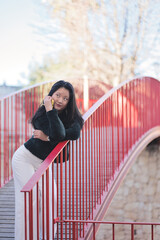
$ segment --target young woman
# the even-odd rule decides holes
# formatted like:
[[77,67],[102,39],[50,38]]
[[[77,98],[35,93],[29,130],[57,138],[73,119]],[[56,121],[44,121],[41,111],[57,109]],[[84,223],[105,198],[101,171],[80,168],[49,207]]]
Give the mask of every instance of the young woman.
[[[44,99],[43,104],[40,106],[31,120],[31,123],[34,129],[33,136],[18,149],[14,154],[12,160],[12,164],[14,180],[15,188],[15,240],[24,240],[24,198],[23,193],[20,192],[22,188],[27,182],[31,177],[43,161],[60,141],[69,140],[77,140],[80,136],[80,131],[83,125],[83,119],[77,107],[76,103],[74,90],[72,85],[68,82],[62,80],[55,83],[52,87],[48,95]],[[56,190],[54,199],[56,203],[56,201]],[[34,240],[36,237],[36,233],[34,233]],[[51,235],[49,239],[53,239]]]

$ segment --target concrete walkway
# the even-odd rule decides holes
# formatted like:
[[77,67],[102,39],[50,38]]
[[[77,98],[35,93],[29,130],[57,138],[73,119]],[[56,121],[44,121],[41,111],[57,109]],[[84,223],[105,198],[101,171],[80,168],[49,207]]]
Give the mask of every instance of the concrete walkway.
[[14,192],[14,183],[12,179],[10,182],[6,184],[3,188],[0,189],[0,240],[13,240],[14,238],[14,226],[15,214],[15,210],[14,203],[15,205]]

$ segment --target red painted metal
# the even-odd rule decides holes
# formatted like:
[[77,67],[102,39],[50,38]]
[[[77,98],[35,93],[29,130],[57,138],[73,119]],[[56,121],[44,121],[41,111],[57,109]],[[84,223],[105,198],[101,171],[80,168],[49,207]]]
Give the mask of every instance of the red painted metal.
[[45,225],[45,220],[44,205],[45,204],[44,201],[45,203],[44,196],[44,174],[42,177],[42,235],[44,240],[45,229],[44,231]]
[[25,192],[24,195],[24,206],[25,210],[24,214],[25,220],[25,240],[27,240],[27,197]]
[[47,169],[46,174],[46,228],[47,240],[49,240],[49,219],[50,221],[49,217],[49,213],[50,209],[49,204],[49,169]]
[[[87,223],[93,225],[93,234],[92,238],[93,240],[96,239],[96,225],[111,225],[112,238],[109,240],[114,240],[116,239],[115,234],[116,236],[116,230],[115,226],[118,225],[129,225],[130,227],[130,234],[131,238],[129,239],[133,240],[135,239],[134,236],[134,230],[135,226],[150,226],[151,228],[151,230],[149,234],[151,238],[151,240],[155,240],[154,235],[154,227],[159,226],[160,226],[160,223],[152,222],[119,222],[105,221],[101,221],[87,220],[89,221],[81,220],[69,220],[64,219],[64,220],[60,222],[66,225],[68,223],[72,223],[76,225],[76,224],[81,223]],[[73,239],[76,239],[75,234],[73,234]],[[136,235],[136,238],[141,237],[143,236],[140,236]],[[81,239],[83,238],[78,238]],[[148,237],[147,239],[149,239]],[[118,232],[117,233],[118,235]]]
[[39,239],[40,238],[38,228],[39,230],[39,223],[40,225],[39,220],[39,208],[40,210],[39,201],[39,183],[37,183],[36,186],[36,191],[37,205],[36,212],[37,210],[36,214],[37,214],[36,218],[37,216],[37,239]]
[[[71,155],[69,158],[69,219],[71,219]],[[71,225],[69,222],[69,238],[71,238]],[[70,149],[71,147],[71,142],[70,144]]]
[[[97,220],[100,212],[99,204],[103,205],[104,195],[110,194],[110,198],[108,202],[108,206],[122,178],[127,173],[124,170],[115,189],[113,188],[115,179],[117,175],[117,171],[122,172],[122,166],[125,166],[127,157],[138,144],[142,137],[152,128],[160,125],[160,119],[159,115],[152,114],[153,110],[158,111],[160,102],[155,100],[160,90],[160,85],[158,81],[146,77],[127,82],[116,89],[112,89],[108,94],[100,99],[84,116],[85,123],[81,133],[81,137],[78,141],[70,143],[70,153],[69,162],[62,163],[62,149],[66,147],[66,142],[59,144],[48,157],[23,189],[24,192],[30,192],[33,187],[43,174],[48,168],[50,164],[54,164],[55,168],[57,187],[57,215],[59,219],[57,234],[57,239],[62,239],[64,233],[62,225],[64,211],[66,217],[73,220],[68,222],[69,226],[69,233],[66,228],[65,226],[65,235],[69,234],[69,240],[73,236],[87,239],[90,233],[89,221],[97,216]],[[150,102],[155,102],[154,107],[149,109],[151,113],[147,114],[147,100]],[[61,163],[57,164],[53,163],[56,158],[60,154]],[[131,238],[134,239],[134,224],[131,224]],[[79,231],[74,221],[75,218],[85,221],[79,221]],[[152,88],[152,95],[147,95],[146,90]],[[114,222],[113,229],[113,240],[115,237],[115,233]],[[63,197],[65,191],[65,204],[63,204]],[[63,190],[63,181],[65,181],[65,190]],[[78,217],[77,212],[78,207],[80,212]],[[65,175],[63,169],[65,165]],[[106,118],[103,117],[105,113]],[[50,234],[46,232],[45,234]]]
[[6,157],[7,153],[6,144],[6,140],[7,136],[6,135],[7,131],[6,124],[6,101],[7,101],[5,98],[4,103],[4,128],[3,143],[3,152],[6,152],[6,154],[3,154],[4,163],[3,166],[4,178],[5,180],[7,176],[6,175],[6,169],[7,171],[6,164],[6,160],[7,162]]

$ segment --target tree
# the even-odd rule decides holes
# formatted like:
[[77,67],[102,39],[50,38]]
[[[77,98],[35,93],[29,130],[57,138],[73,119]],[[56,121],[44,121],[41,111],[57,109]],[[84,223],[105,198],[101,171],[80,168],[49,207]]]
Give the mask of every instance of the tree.
[[[98,81],[101,83],[105,82],[115,86],[122,81],[143,73],[143,67],[147,61],[155,56],[154,48],[158,47],[159,35],[159,23],[160,25],[159,12],[160,4],[158,0],[154,0],[154,5],[152,0],[137,0],[133,1],[129,0],[75,0],[43,0],[43,2],[48,8],[52,19],[56,22],[60,32],[66,36],[68,49],[65,53],[61,54],[58,63],[65,62],[63,70],[63,77],[80,79],[81,81],[77,81],[78,86],[82,83],[82,79],[88,78],[90,86],[91,85]],[[54,69],[54,62],[52,62],[53,66],[51,67]],[[51,32],[55,30],[54,29],[50,29]],[[56,72],[59,77],[58,71]],[[51,76],[53,73],[51,70]]]

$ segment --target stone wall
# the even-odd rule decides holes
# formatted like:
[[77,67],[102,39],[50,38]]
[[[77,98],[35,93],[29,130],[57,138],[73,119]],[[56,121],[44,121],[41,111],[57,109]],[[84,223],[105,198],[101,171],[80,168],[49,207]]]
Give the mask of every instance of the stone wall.
[[[121,184],[110,206],[107,211],[103,221],[124,221],[147,222],[160,222],[160,145],[151,145],[144,150],[139,156],[130,169],[127,175]],[[151,231],[151,226],[134,226],[134,240],[147,240],[152,238],[148,235]],[[131,240],[130,231],[130,226],[115,225],[115,229],[116,231],[115,240]],[[96,240],[112,240],[112,235],[111,231],[112,227],[111,225],[101,225],[97,234],[96,235]],[[160,239],[160,226],[154,228],[154,239]]]

